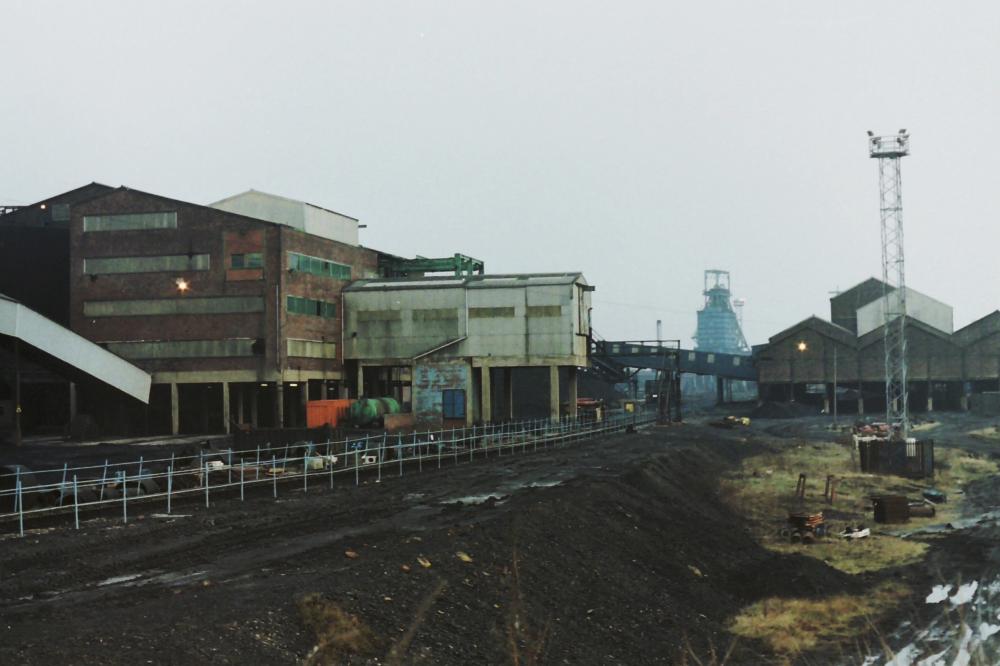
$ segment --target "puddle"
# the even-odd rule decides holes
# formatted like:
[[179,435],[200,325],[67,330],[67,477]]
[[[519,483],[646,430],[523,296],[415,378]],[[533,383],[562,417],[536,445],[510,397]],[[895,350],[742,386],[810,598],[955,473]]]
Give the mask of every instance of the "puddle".
[[140,578],[144,575],[141,573],[134,574],[112,577],[97,583],[97,587],[102,587],[119,584],[135,580]]
[[479,505],[491,500],[494,500],[497,505],[506,502],[508,496],[495,493],[489,494],[471,495],[447,500],[443,501],[444,504],[460,504],[468,506]]

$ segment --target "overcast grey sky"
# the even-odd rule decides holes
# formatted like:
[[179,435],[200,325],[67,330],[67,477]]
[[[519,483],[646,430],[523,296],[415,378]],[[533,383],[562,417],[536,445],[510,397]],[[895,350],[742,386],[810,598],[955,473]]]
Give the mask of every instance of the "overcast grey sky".
[[689,340],[700,304],[703,268],[729,269],[736,294],[746,299],[745,329],[752,344],[812,314],[828,317],[828,292],[880,273],[877,164],[867,156],[865,131],[911,131],[912,154],[902,166],[908,285],[955,306],[957,327],[1000,307],[996,188],[1000,167],[1000,2],[539,2],[60,2],[0,0],[0,203],[28,203],[94,180],[205,204],[251,187],[316,203],[361,218],[363,244],[406,255],[440,256],[460,252],[484,259],[490,272],[581,270],[595,287],[594,328],[606,338],[654,338],[656,318],[664,319],[664,334]]

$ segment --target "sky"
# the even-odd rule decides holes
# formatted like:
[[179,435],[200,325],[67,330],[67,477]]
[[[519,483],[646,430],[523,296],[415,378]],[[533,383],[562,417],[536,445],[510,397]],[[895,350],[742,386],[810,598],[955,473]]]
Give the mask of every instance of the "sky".
[[752,345],[813,314],[829,318],[829,294],[881,273],[877,163],[867,155],[866,129],[887,135],[905,127],[911,135],[911,154],[902,163],[907,285],[954,306],[956,329],[1000,307],[1000,235],[994,206],[1000,169],[1000,3],[891,1],[781,2],[396,1],[185,2],[0,0],[0,204],[26,204],[95,180],[204,204],[251,188],[308,201],[361,219],[363,245],[407,256],[448,256],[457,252],[483,259],[489,273],[581,271],[593,286],[593,328],[606,339],[654,339],[659,318],[665,336],[691,343],[706,268],[730,270],[734,295],[743,298],[745,335]]

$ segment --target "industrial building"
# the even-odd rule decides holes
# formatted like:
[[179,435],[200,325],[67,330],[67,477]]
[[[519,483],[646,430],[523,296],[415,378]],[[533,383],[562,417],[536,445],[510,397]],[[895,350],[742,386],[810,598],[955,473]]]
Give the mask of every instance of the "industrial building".
[[[843,413],[877,414],[885,412],[885,375],[883,282],[872,278],[830,298],[830,321],[812,316],[772,336],[766,344],[754,348],[761,400],[805,402],[831,410],[836,396],[838,410]],[[966,410],[977,395],[1000,390],[1000,310],[955,331],[953,325],[953,312],[950,306],[907,287],[907,314],[906,325],[909,407],[910,411]]]
[[[309,203],[251,190],[206,206],[128,188],[91,184],[34,204],[0,211],[0,253],[11,259],[0,268],[0,293],[8,293],[151,376],[149,403],[111,395],[87,404],[88,413],[104,431],[121,434],[222,433],[239,423],[263,428],[304,426],[307,400],[394,394],[423,420],[469,423],[498,418],[495,402],[511,413],[512,367],[551,368],[557,404],[560,367],[569,387],[575,387],[576,367],[586,366],[590,288],[579,274],[486,276],[484,262],[464,255],[408,259],[361,246],[358,219]],[[67,403],[49,413],[52,420],[74,420],[78,405]],[[506,393],[490,390],[493,376],[506,381]],[[427,277],[445,271],[450,277]],[[65,386],[54,392],[69,396]]]
[[[542,367],[549,368],[549,412],[552,419],[560,417],[560,367],[568,377],[568,414],[576,415],[577,367],[587,367],[590,326],[590,293],[593,289],[579,273],[557,274],[482,275],[432,278],[367,279],[355,282],[344,290],[345,313],[345,358],[357,361],[358,383],[368,394],[397,389],[403,402],[411,402],[418,423],[461,424],[513,419],[515,370]],[[497,378],[502,378],[502,395],[498,401],[493,389]],[[494,411],[497,404],[503,406],[503,415]]]

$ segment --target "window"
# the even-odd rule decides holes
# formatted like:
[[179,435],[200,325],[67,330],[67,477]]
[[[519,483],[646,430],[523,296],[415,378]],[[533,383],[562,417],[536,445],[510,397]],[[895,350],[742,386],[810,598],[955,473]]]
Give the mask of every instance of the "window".
[[235,254],[231,255],[231,269],[253,269],[263,267],[263,258],[262,253],[251,253]]
[[193,255],[167,255],[157,256],[84,258],[83,273],[92,275],[105,274],[138,273],[180,271],[190,270],[195,271],[210,270],[210,254],[195,254]]
[[529,305],[527,308],[528,317],[560,317],[562,314],[562,309],[560,305]]
[[336,359],[336,344],[331,342],[296,339],[287,339],[287,352],[288,356],[298,357]]
[[442,391],[442,417],[445,419],[464,419],[466,415],[465,408],[465,390],[459,389],[446,389]]
[[254,339],[237,339],[203,340],[124,342],[106,343],[108,350],[126,359],[192,358],[211,358],[252,356]]
[[177,228],[177,212],[157,212],[155,213],[141,213],[93,216],[84,216],[83,221],[83,232],[160,229]]
[[187,298],[167,299],[100,301],[84,301],[84,315],[88,317],[201,314],[221,314],[262,312],[264,308],[263,298],[258,296],[238,296],[232,297]]
[[289,313],[313,316],[319,316],[325,318],[336,318],[336,304],[329,302],[289,295],[286,301],[286,309]]
[[469,318],[506,318],[515,316],[515,307],[469,307]]
[[292,252],[288,252],[288,267],[290,271],[297,271],[340,280],[351,280],[351,267],[331,261]]

